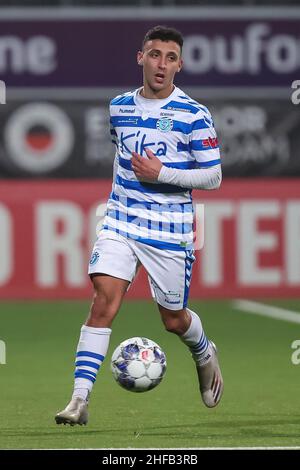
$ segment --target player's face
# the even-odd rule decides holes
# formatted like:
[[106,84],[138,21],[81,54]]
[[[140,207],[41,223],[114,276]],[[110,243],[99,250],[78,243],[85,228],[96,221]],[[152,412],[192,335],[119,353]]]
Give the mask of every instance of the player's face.
[[137,56],[138,64],[143,66],[144,80],[144,87],[146,87],[156,94],[159,94],[162,98],[172,92],[173,88],[173,82],[175,74],[180,71],[182,67],[182,63],[180,46],[175,41],[162,41],[156,38],[155,40],[147,41],[143,51],[139,51]]

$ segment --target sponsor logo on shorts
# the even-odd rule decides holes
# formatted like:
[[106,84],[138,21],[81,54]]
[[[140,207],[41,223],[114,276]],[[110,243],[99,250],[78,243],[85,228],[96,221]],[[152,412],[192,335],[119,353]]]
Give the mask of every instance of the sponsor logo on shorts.
[[180,293],[172,291],[169,291],[164,293],[165,297],[165,302],[169,303],[170,304],[179,304],[181,301],[180,296],[181,298]]
[[96,264],[99,259],[100,256],[98,252],[96,251],[94,252],[93,252],[90,259],[89,264],[92,265]]

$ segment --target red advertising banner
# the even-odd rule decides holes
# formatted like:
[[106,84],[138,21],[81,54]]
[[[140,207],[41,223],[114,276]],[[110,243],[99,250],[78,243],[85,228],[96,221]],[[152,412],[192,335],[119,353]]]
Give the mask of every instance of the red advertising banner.
[[[255,297],[300,297],[300,179],[271,179],[266,181],[248,180],[226,180],[219,191],[194,191],[194,203],[204,204],[204,246],[197,254],[197,260],[194,266],[190,298]],[[39,299],[88,298],[92,293],[87,268],[91,247],[95,239],[96,228],[111,188],[110,180],[97,180],[81,181],[77,180],[15,181],[5,182],[0,182],[0,299]],[[142,269],[128,294],[129,298],[150,298],[150,293],[146,274]]]

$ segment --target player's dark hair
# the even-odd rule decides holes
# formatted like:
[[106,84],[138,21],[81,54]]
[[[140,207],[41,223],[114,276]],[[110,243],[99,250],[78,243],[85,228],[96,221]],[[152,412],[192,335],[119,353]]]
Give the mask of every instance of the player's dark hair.
[[152,40],[158,39],[164,42],[170,41],[174,41],[176,43],[180,46],[180,50],[182,51],[183,42],[183,38],[181,33],[177,30],[173,28],[159,25],[157,25],[149,30],[146,34],[143,41],[143,49],[146,42]]

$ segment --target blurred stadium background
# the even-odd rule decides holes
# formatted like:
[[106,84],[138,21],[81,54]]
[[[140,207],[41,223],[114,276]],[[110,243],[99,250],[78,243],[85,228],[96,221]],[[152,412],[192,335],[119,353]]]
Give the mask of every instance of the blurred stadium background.
[[[8,401],[4,411],[5,425],[0,435],[0,447],[67,447],[82,446],[158,446],[162,446],[255,445],[295,445],[299,443],[299,434],[291,417],[297,402],[297,369],[291,362],[291,343],[300,335],[296,320],[290,324],[283,322],[290,309],[297,314],[300,304],[300,105],[292,102],[292,83],[300,78],[300,2],[295,0],[273,1],[232,0],[229,7],[226,1],[158,0],[128,1],[66,0],[0,0],[0,78],[6,85],[6,104],[0,104],[0,337],[7,345],[7,365],[0,368],[5,385],[1,390]],[[219,413],[203,418],[211,433],[210,439],[181,422],[185,441],[175,440],[176,433],[156,435],[151,399],[138,397],[136,402],[121,391],[116,391],[114,408],[130,399],[135,411],[126,425],[129,429],[148,405],[150,425],[147,440],[121,439],[122,423],[114,429],[107,411],[107,421],[113,430],[99,439],[76,430],[62,440],[60,431],[43,433],[39,415],[45,411],[51,427],[54,411],[62,405],[70,386],[72,357],[79,328],[85,316],[91,292],[86,267],[101,209],[96,217],[96,208],[105,202],[110,191],[113,153],[108,124],[108,103],[115,95],[140,86],[142,77],[135,58],[145,32],[156,23],[177,27],[185,35],[184,68],[176,81],[187,93],[209,107],[213,115],[221,145],[224,181],[220,191],[194,193],[195,201],[205,204],[205,249],[199,252],[193,275],[191,298],[199,310],[203,299],[215,300],[202,305],[211,334],[216,334],[224,352],[228,380],[227,401]],[[116,323],[115,345],[127,335],[151,335],[143,330],[144,309],[137,299],[151,312],[146,274],[142,272],[128,294],[127,319]],[[280,307],[282,321],[243,317],[233,299],[263,299],[270,306]],[[145,323],[150,321],[152,338],[162,343],[171,357],[176,354],[175,340],[167,340],[157,324],[145,317]],[[21,389],[28,408],[33,388],[43,409],[24,415],[14,384]],[[9,365],[17,364],[24,353],[32,366],[26,376]],[[238,367],[239,381],[229,366],[244,344],[243,361]],[[20,325],[33,341],[29,344],[15,333],[15,325]],[[51,379],[58,384],[51,404],[46,398]],[[46,355],[50,357],[50,369],[41,375],[39,367]],[[235,404],[234,418],[229,414],[230,404],[235,402],[237,386],[242,410]],[[282,404],[280,398],[286,387],[288,380],[291,400]],[[176,370],[170,365],[170,384],[178,387]],[[162,394],[167,392],[163,384],[153,393],[158,404]],[[39,312],[50,336],[39,333]],[[66,318],[59,317],[74,311],[69,334]],[[59,355],[61,379],[57,377],[55,354]],[[260,434],[255,427],[262,415],[264,432]],[[257,348],[255,358],[261,369],[253,367],[253,343]],[[183,413],[191,422],[195,410],[191,408]],[[227,423],[232,437],[226,440],[226,428],[221,422]],[[228,320],[232,323],[236,336],[229,334]],[[174,425],[170,404],[169,415],[169,429]],[[56,336],[58,322],[66,328]],[[243,433],[243,427],[252,426],[253,433]],[[253,373],[249,378],[244,370],[249,368]],[[36,372],[39,376],[39,386],[35,386]],[[269,401],[272,388],[274,408]],[[274,375],[264,374],[268,366]],[[26,305],[26,321],[21,315]],[[65,303],[65,299],[84,301]],[[259,312],[260,307],[247,306]]]

